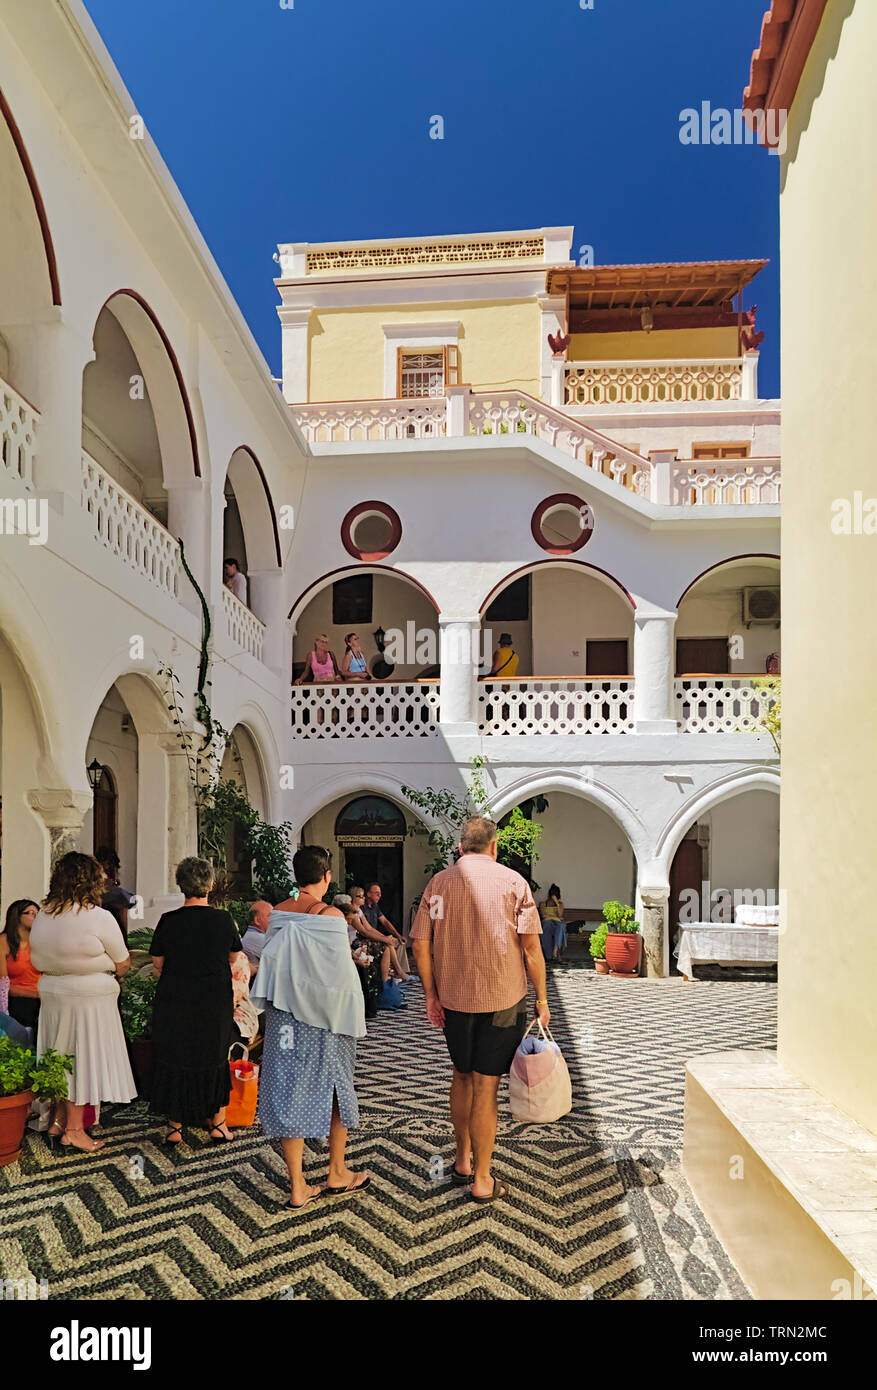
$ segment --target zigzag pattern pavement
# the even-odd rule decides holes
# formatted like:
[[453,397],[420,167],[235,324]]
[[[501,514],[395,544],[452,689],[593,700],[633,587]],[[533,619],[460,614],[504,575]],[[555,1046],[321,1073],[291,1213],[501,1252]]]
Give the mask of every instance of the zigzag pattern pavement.
[[[552,1026],[573,1074],[574,1112],[552,1126],[528,1126],[512,1122],[503,1097],[496,1169],[514,1190],[511,1199],[481,1209],[439,1175],[453,1153],[447,1110],[448,1060],[442,1037],[425,1019],[419,984],[407,989],[408,1012],[379,1016],[361,1047],[356,1071],[363,1123],[351,1141],[351,1160],[377,1175],[367,1194],[290,1211],[283,1159],[257,1130],[242,1131],[228,1148],[209,1145],[203,1132],[192,1131],[184,1150],[161,1147],[160,1130],[137,1105],[115,1115],[106,1148],[93,1157],[51,1152],[33,1135],[19,1164],[0,1170],[0,1277],[48,1279],[51,1298],[136,1299],[723,1299],[749,1296],[688,1191],[680,1170],[684,1060],[692,1053],[773,1045],[776,987],[748,982],[686,985],[678,980],[632,983],[559,968],[551,972]],[[325,1175],[325,1145],[313,1144],[306,1161],[315,1179]]]

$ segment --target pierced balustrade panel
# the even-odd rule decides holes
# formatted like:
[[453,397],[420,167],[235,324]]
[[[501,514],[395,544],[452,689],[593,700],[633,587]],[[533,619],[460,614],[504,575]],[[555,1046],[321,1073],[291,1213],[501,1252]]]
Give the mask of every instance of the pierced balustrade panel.
[[776,690],[770,686],[757,684],[753,678],[714,677],[710,678],[677,678],[675,684],[675,705],[677,722],[682,733],[730,733],[765,732],[761,725],[764,716],[776,701]]
[[479,733],[501,735],[630,733],[634,730],[633,680],[544,680],[481,682],[479,689]]
[[36,453],[36,437],[40,415],[11,387],[0,378],[0,471],[24,484],[30,490],[34,484],[34,465]]
[[227,588],[223,587],[223,605],[226,617],[226,626],[227,634],[232,641],[261,662],[263,654],[265,627],[250,609]]
[[95,460],[82,452],[82,505],[91,518],[95,537],[124,563],[162,591],[177,598],[179,585],[180,555],[178,543],[156,518],[119,485]]
[[353,682],[341,684],[316,684],[293,687],[291,693],[291,721],[293,737],[313,739],[377,738],[412,738],[434,735],[438,730],[440,692],[438,682],[388,683]]
[[780,503],[781,499],[781,468],[779,459],[743,459],[712,464],[675,464],[671,473],[671,502],[676,505],[731,505]]
[[445,434],[446,404],[443,397],[400,401],[388,400],[377,401],[303,405],[295,407],[295,414],[309,444],[401,441],[440,437]]
[[742,394],[742,362],[736,359],[683,362],[570,363],[564,374],[566,405],[614,406],[738,400]]

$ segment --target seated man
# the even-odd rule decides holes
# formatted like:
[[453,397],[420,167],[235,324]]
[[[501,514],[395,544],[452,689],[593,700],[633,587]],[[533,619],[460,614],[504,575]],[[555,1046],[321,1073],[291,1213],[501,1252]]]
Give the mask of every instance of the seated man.
[[406,983],[412,976],[406,948],[402,935],[397,929],[383,914],[380,908],[382,892],[380,885],[374,882],[366,887],[365,900],[360,909],[363,917],[372,928],[386,933],[393,939],[392,952],[397,971],[402,983]]
[[242,948],[249,962],[251,979],[256,975],[261,954],[265,944],[272,905],[265,900],[257,900],[250,907],[250,925],[243,935],[241,942]]

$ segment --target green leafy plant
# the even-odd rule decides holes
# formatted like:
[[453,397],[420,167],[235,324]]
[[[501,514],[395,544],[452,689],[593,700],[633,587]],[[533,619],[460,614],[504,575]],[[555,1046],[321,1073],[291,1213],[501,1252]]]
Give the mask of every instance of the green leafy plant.
[[768,698],[759,722],[760,731],[768,733],[772,740],[777,754],[781,755],[781,681],[779,677],[770,677],[756,680],[752,684],[758,690],[765,690],[768,694]]
[[247,835],[247,850],[251,854],[253,863],[253,885],[255,894],[273,902],[282,901],[289,896],[293,883],[289,861],[290,835],[293,827],[287,821],[275,826],[256,816]]
[[122,980],[120,990],[119,1005],[124,1031],[128,1039],[133,1041],[151,1037],[152,1015],[158,980],[156,976],[144,976],[129,973]]
[[153,931],[149,929],[138,929],[135,931],[129,931],[127,939],[127,944],[130,951],[149,951],[153,935]]
[[232,916],[241,934],[246,931],[250,923],[250,909],[255,898],[238,898],[229,900],[225,905],[226,909]]
[[590,936],[589,945],[590,955],[595,959],[605,959],[605,954],[606,940],[608,932],[608,925],[603,921]]
[[616,900],[604,902],[602,909],[604,919],[600,926],[605,926],[607,931],[616,934],[636,934],[640,929],[640,925],[635,919],[635,914],[633,908]]
[[3,1035],[0,1039],[0,1096],[6,1097],[18,1095],[30,1091],[44,1100],[59,1100],[68,1097],[68,1073],[73,1071],[74,1057],[47,1049],[38,1060],[33,1049],[17,1043]]

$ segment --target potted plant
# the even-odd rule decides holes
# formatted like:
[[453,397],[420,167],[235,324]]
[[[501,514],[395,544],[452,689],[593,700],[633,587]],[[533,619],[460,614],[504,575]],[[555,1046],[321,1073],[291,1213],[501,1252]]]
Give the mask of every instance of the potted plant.
[[31,1048],[16,1043],[7,1037],[0,1035],[0,1167],[12,1163],[19,1157],[28,1113],[34,1098],[52,1101],[66,1099],[68,1091],[68,1073],[73,1070],[74,1057],[47,1049],[38,1060]]
[[131,974],[124,977],[120,987],[119,1005],[124,1031],[129,1043],[132,1069],[140,1095],[148,1093],[152,1062],[152,1015],[158,979],[157,975]]
[[632,978],[638,975],[642,949],[642,939],[640,935],[640,924],[636,921],[633,909],[617,900],[603,903],[603,924],[606,928],[606,959],[612,975]]
[[608,927],[603,921],[590,936],[589,947],[594,963],[595,974],[609,974],[609,967],[605,957],[605,952]]

